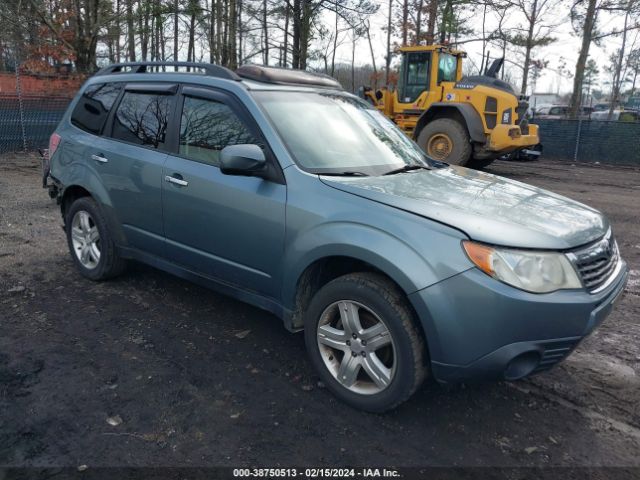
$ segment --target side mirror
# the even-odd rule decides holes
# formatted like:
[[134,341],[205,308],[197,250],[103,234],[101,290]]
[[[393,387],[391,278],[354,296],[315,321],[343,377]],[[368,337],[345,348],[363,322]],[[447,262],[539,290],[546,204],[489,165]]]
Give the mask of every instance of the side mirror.
[[220,153],[220,169],[223,174],[231,175],[254,176],[261,176],[266,172],[267,168],[266,158],[263,151],[258,145],[252,144],[239,144],[225,147]]

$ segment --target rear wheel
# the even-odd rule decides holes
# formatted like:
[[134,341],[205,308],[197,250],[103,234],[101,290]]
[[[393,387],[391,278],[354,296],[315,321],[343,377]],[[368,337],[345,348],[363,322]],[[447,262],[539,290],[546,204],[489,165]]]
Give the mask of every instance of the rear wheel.
[[108,229],[107,223],[97,203],[90,197],[81,197],[74,201],[66,211],[65,224],[69,249],[73,260],[82,275],[93,280],[104,280],[120,274],[125,269],[125,261],[119,256],[114,242]]
[[456,165],[467,166],[470,162],[472,151],[472,147],[469,135],[465,127],[455,120],[447,118],[441,118],[429,122],[420,132],[417,139],[419,146],[433,159]]
[[312,363],[327,386],[337,397],[357,409],[375,412],[380,412],[391,409],[408,399],[422,382],[426,374],[424,341],[416,325],[413,314],[402,292],[391,282],[381,275],[370,273],[357,273],[343,276],[328,283],[313,297],[305,318],[305,341]]

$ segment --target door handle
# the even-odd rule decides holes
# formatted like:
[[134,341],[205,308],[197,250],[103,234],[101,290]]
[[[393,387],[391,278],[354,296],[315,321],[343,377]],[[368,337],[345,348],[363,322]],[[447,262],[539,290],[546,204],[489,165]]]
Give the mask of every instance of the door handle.
[[176,185],[185,187],[188,186],[188,181],[178,178],[168,175],[165,176],[165,181],[172,183]]
[[90,157],[94,160],[101,163],[107,163],[108,161],[109,160],[100,154],[94,154]]

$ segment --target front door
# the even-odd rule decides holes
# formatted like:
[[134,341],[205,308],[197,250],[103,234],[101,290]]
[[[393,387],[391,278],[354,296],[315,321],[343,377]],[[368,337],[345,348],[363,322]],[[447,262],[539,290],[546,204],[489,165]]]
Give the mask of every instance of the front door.
[[[257,144],[267,148],[259,130],[239,103],[227,95],[211,90],[185,87],[182,94],[177,153],[169,155],[163,169],[162,197],[167,254],[171,260],[190,269],[230,284],[240,286],[269,297],[277,297],[279,293],[281,260],[284,245],[286,189],[284,184],[255,177],[224,175],[219,168],[219,152],[228,145],[243,144]],[[273,156],[268,154],[269,161],[275,162]]]

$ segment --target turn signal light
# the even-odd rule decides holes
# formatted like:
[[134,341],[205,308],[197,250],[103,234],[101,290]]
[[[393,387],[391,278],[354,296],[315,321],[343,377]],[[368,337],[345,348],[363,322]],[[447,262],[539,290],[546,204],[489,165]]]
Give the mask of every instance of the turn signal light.
[[468,241],[462,241],[463,247],[472,262],[479,268],[486,273],[492,276],[494,275],[494,271],[492,267],[491,257],[494,250],[494,248],[484,245]]

